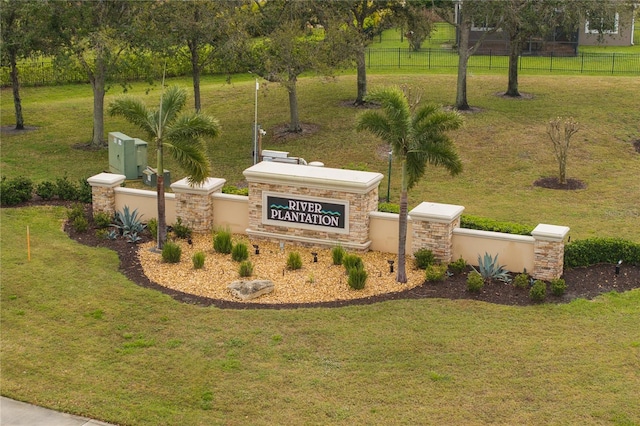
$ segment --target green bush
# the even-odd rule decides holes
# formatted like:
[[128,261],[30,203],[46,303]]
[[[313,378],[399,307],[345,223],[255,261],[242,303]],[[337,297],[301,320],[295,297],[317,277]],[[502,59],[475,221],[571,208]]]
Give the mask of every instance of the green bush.
[[163,247],[162,252],[162,260],[167,263],[178,263],[181,257],[182,251],[179,245],[171,241],[166,241]]
[[56,184],[50,181],[44,181],[36,185],[35,193],[44,200],[51,200],[57,195],[56,190]]
[[342,260],[343,265],[345,268],[347,275],[351,269],[364,269],[364,265],[362,260],[359,256],[352,254],[345,254]]
[[423,247],[414,253],[414,264],[416,268],[425,270],[429,266],[435,263],[435,257],[432,251]]
[[79,187],[78,185],[76,200],[82,202],[88,204],[92,202],[92,190],[91,186],[86,179],[80,179],[79,182]]
[[240,277],[248,277],[252,276],[253,272],[253,265],[251,261],[241,261],[239,269],[239,273]]
[[157,238],[158,226],[158,222],[156,218],[152,218],[147,222],[146,226],[150,233],[153,238]]
[[524,273],[519,273],[521,274],[516,275],[513,281],[514,288],[515,287],[521,289],[527,289],[529,286],[530,282],[530,278],[528,274]]
[[181,219],[179,216],[176,220],[176,221],[172,227],[174,233],[176,237],[183,239],[187,239],[191,237],[192,233],[192,232],[191,228],[186,225],[183,224]]
[[219,230],[219,231],[215,233],[213,246],[215,251],[222,254],[227,254],[231,253],[233,247],[232,240],[232,235],[229,229]]
[[85,216],[84,207],[83,205],[79,203],[75,203],[71,208],[67,210],[67,217],[70,222],[73,222],[76,218]]
[[331,250],[333,265],[341,265],[346,252],[342,246],[338,245],[334,246]]
[[564,258],[564,264],[566,268],[580,267],[584,267],[600,263],[607,263],[614,264],[621,260],[626,264],[636,265],[640,265],[640,244],[618,238],[589,238],[591,239],[578,240],[565,245]]
[[364,288],[366,280],[368,276],[367,272],[363,269],[357,268],[353,268],[348,271],[348,284],[352,289],[356,290],[360,290]]
[[444,281],[446,277],[447,265],[443,264],[431,264],[425,268],[425,280],[431,282]]
[[300,253],[296,252],[290,252],[286,263],[287,269],[292,270],[297,270],[302,268],[302,259]]
[[248,196],[248,192],[249,192],[248,188],[239,188],[233,185],[224,185],[222,188],[222,193],[228,194],[239,195]]
[[110,226],[112,222],[112,217],[109,213],[103,212],[98,212],[93,215],[93,219],[96,226],[97,227],[101,229],[106,228]]
[[467,267],[467,263],[462,257],[457,260],[449,264],[449,266],[448,266],[451,271],[452,272],[457,274],[461,273],[465,271]]
[[11,206],[31,200],[33,193],[33,183],[28,177],[19,177],[8,180],[3,176],[0,182],[0,205],[5,206]]
[[69,181],[68,177],[64,176],[63,178],[58,178],[56,181],[56,192],[60,200],[78,200],[79,189],[73,182]]
[[466,282],[468,291],[473,292],[480,292],[484,285],[484,280],[479,272],[473,271],[467,276]]
[[80,216],[78,216],[73,219],[73,226],[76,231],[82,233],[86,232],[88,228],[88,221],[84,215]]
[[249,255],[248,248],[246,244],[244,243],[237,243],[232,249],[231,255],[232,259],[233,260],[237,262],[241,262],[248,259]]
[[545,300],[546,294],[546,283],[541,280],[536,280],[531,288],[529,293],[530,299],[536,302],[541,302]]
[[201,251],[198,251],[193,254],[192,258],[194,269],[201,269],[204,267],[205,259],[205,253]]
[[565,294],[567,287],[567,285],[564,279],[558,278],[550,281],[550,285],[551,291],[554,296],[561,296]]
[[400,210],[400,206],[398,204],[392,203],[379,203],[378,208],[378,212],[383,212],[399,214]]
[[530,235],[534,228],[533,227],[507,222],[501,222],[485,218],[477,217],[476,216],[462,215],[461,218],[461,227],[463,228],[488,231],[522,235]]

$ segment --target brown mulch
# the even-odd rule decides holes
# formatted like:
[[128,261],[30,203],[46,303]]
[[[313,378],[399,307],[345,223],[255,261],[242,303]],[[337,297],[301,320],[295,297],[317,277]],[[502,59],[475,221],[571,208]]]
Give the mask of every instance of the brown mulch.
[[[411,261],[406,262],[410,278],[408,285],[393,283],[386,292],[359,297],[345,285],[346,277],[334,283],[333,287],[343,286],[343,294],[336,300],[320,300],[303,302],[282,300],[266,303],[262,300],[243,302],[180,290],[178,285],[171,288],[148,278],[140,259],[142,251],[148,252],[148,248],[154,246],[150,236],[146,235],[140,245],[128,243],[121,239],[113,240],[98,238],[92,228],[86,233],[77,233],[66,224],[65,230],[71,238],[85,245],[105,247],[115,250],[120,258],[120,269],[124,275],[140,286],[160,291],[184,303],[231,309],[283,309],[307,307],[335,307],[370,304],[389,300],[434,298],[475,300],[498,304],[524,306],[533,305],[526,290],[522,290],[501,282],[490,282],[478,293],[471,293],[466,290],[466,277],[469,271],[448,277],[444,282],[416,282],[416,275],[411,276]],[[610,291],[623,292],[640,287],[640,266],[622,265],[619,275],[615,275],[615,265],[601,264],[583,268],[576,268],[565,271],[563,276],[568,286],[567,293],[559,298],[548,293],[546,303],[566,303],[578,298],[590,299]],[[296,277],[298,283],[297,294],[329,280],[329,274],[311,272],[311,268],[300,271],[284,271],[278,260],[277,273]],[[383,261],[387,256],[380,254],[375,266],[365,264],[369,274],[366,285],[373,287],[376,280],[383,279],[389,282],[389,273]],[[180,245],[185,247],[180,274],[184,274],[184,280],[188,281],[201,272],[192,269],[189,250],[196,251],[198,242],[194,239],[192,248],[181,240]],[[228,268],[221,270],[213,263],[204,266],[214,276],[230,275],[217,282],[224,287],[232,280],[240,279]],[[260,255],[264,260],[283,255],[265,243],[260,243]],[[305,268],[310,268],[311,250],[296,246],[306,264]],[[318,256],[319,262],[327,271],[331,269],[324,254]],[[207,262],[216,262],[214,253],[206,248]],[[343,296],[349,293],[353,297],[348,299]],[[275,279],[276,288],[279,282]]]
[[550,189],[559,190],[577,190],[584,189],[588,186],[584,182],[578,179],[571,178],[567,178],[566,184],[562,184],[557,177],[544,177],[539,179],[534,182],[534,186]]

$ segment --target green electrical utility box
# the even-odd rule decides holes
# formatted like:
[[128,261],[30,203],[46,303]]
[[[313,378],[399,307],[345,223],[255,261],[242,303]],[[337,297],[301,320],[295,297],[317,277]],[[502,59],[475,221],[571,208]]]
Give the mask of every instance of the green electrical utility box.
[[[152,167],[147,167],[143,172],[144,176],[143,177],[143,183],[148,186],[153,186],[154,188],[157,184],[157,178],[156,169],[150,168]],[[170,171],[165,169],[163,174],[164,180],[164,185],[166,189],[171,185]]]
[[127,179],[137,179],[143,176],[143,172],[147,166],[147,142],[140,139],[130,137],[120,132],[111,132],[108,134],[109,154],[109,168],[110,172],[125,175]]

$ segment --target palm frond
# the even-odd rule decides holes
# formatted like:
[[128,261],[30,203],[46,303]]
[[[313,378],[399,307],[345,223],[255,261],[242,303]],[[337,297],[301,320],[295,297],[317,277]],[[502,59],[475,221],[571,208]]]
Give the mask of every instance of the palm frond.
[[186,103],[187,95],[186,90],[177,86],[171,86],[163,93],[162,98],[161,107],[162,117],[157,121],[161,122],[162,127],[172,124]]
[[157,136],[153,118],[152,119],[153,113],[140,100],[127,96],[116,99],[108,106],[108,112],[110,116],[120,116],[141,128],[151,140]]
[[205,181],[209,174],[210,169],[210,165],[201,141],[198,139],[176,139],[169,142],[165,141],[163,145],[166,150],[171,156],[186,172],[189,183],[201,183]]
[[194,113],[190,114],[185,114],[178,116],[167,131],[166,137],[170,139],[184,139],[204,137],[209,137],[214,138],[218,136],[221,128],[219,122],[215,119],[200,113]]

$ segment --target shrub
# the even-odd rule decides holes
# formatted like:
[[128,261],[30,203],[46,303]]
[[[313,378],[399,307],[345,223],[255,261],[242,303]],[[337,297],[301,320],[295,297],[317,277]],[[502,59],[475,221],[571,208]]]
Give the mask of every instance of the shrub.
[[521,235],[530,235],[534,228],[529,226],[506,222],[500,222],[485,218],[465,215],[461,215],[461,227],[463,228],[505,233]]
[[153,238],[157,238],[158,227],[158,223],[156,218],[152,218],[147,222],[146,226],[150,233]]
[[364,265],[361,258],[359,256],[352,254],[345,254],[342,260],[343,265],[345,268],[347,275],[351,269],[364,269]]
[[345,256],[346,252],[342,246],[338,245],[334,246],[331,250],[333,265],[341,265],[343,261],[343,257]]
[[447,265],[443,264],[437,265],[439,264],[432,264],[427,266],[425,272],[425,279],[430,282],[443,281],[445,280],[447,269]]
[[56,184],[50,181],[43,181],[36,186],[35,193],[44,200],[51,200],[57,195],[56,190]]
[[171,241],[166,241],[163,247],[162,252],[162,258],[164,262],[169,263],[178,263],[181,257],[182,251],[179,245]]
[[466,270],[467,264],[465,260],[462,257],[457,260],[449,264],[449,269],[454,273],[458,273],[458,274],[463,272]]
[[220,230],[215,234],[214,239],[214,244],[213,242],[214,249],[217,253],[226,254],[231,253],[233,245],[232,242],[232,235],[229,229],[223,229],[225,230]]
[[253,272],[253,265],[251,261],[242,261],[240,264],[239,271],[239,275],[242,277],[248,277],[252,276]]
[[423,247],[414,253],[414,264],[416,268],[425,270],[429,266],[435,263],[435,257],[432,251]]
[[56,179],[56,192],[60,200],[77,200],[78,198],[79,189],[74,183],[69,181],[67,176],[63,176],[65,177]]
[[239,195],[248,196],[248,192],[249,192],[248,188],[238,188],[237,186],[231,185],[224,185],[222,188],[222,193],[228,194]]
[[536,280],[531,288],[529,293],[530,299],[536,302],[541,302],[545,300],[546,294],[546,283],[541,280]]
[[476,270],[482,277],[485,280],[499,280],[505,282],[510,282],[511,280],[508,274],[508,271],[504,269],[504,265],[498,265],[498,254],[494,258],[486,252],[483,258],[478,254],[478,270]]
[[249,255],[248,248],[246,244],[244,243],[237,243],[232,249],[231,256],[234,261],[239,262],[243,261],[248,259]]
[[108,238],[109,230],[105,228],[99,228],[101,229],[97,229],[95,232],[96,237],[103,239],[107,239]]
[[484,280],[482,276],[476,271],[472,271],[467,277],[466,283],[468,291],[473,292],[479,292],[482,288],[484,284]]
[[22,202],[28,201],[32,198],[33,188],[33,183],[29,178],[23,177],[19,177],[9,180],[6,179],[6,177],[2,177],[0,184],[0,205],[5,206],[11,206],[16,205]]
[[300,253],[296,252],[290,252],[286,263],[287,269],[292,270],[297,270],[302,268],[302,259]]
[[640,265],[640,244],[618,238],[589,238],[591,239],[578,240],[565,245],[564,258],[564,266],[570,268],[577,267],[588,266],[600,263],[609,263],[614,264],[621,260],[627,264]]
[[79,203],[75,203],[71,208],[67,210],[67,217],[70,222],[74,222],[76,218],[80,217],[84,217],[84,207],[83,205]]
[[565,294],[567,287],[567,285],[564,279],[558,278],[550,281],[550,285],[551,291],[554,296],[561,296]]
[[378,212],[383,212],[399,214],[400,210],[400,206],[398,204],[392,203],[379,203],[378,208]]
[[101,229],[106,228],[110,226],[112,221],[112,217],[109,213],[103,212],[98,212],[93,215],[93,219],[96,226]]
[[92,202],[92,190],[91,186],[86,179],[80,179],[79,182],[76,199],[77,200],[83,203],[87,203],[88,204]]
[[523,289],[527,289],[529,286],[530,282],[530,278],[528,274],[524,273],[519,273],[521,274],[516,275],[513,281],[513,285],[517,288]]
[[174,233],[176,237],[183,239],[187,239],[191,237],[192,233],[192,232],[191,228],[186,225],[183,224],[181,219],[182,218],[178,217],[172,228]]
[[353,268],[348,271],[348,284],[352,289],[356,290],[360,290],[364,288],[365,284],[368,274],[364,269],[357,268]]
[[145,229],[145,225],[141,221],[141,215],[139,216],[136,208],[131,212],[126,204],[121,211],[116,212],[115,221],[115,226],[120,229],[123,236],[132,233],[141,233]]
[[201,251],[197,251],[199,252],[194,253],[192,257],[192,258],[194,269],[201,269],[204,267],[205,259],[205,253]]
[[88,228],[88,221],[84,215],[80,216],[78,216],[73,219],[73,226],[76,231],[82,233],[86,232]]

